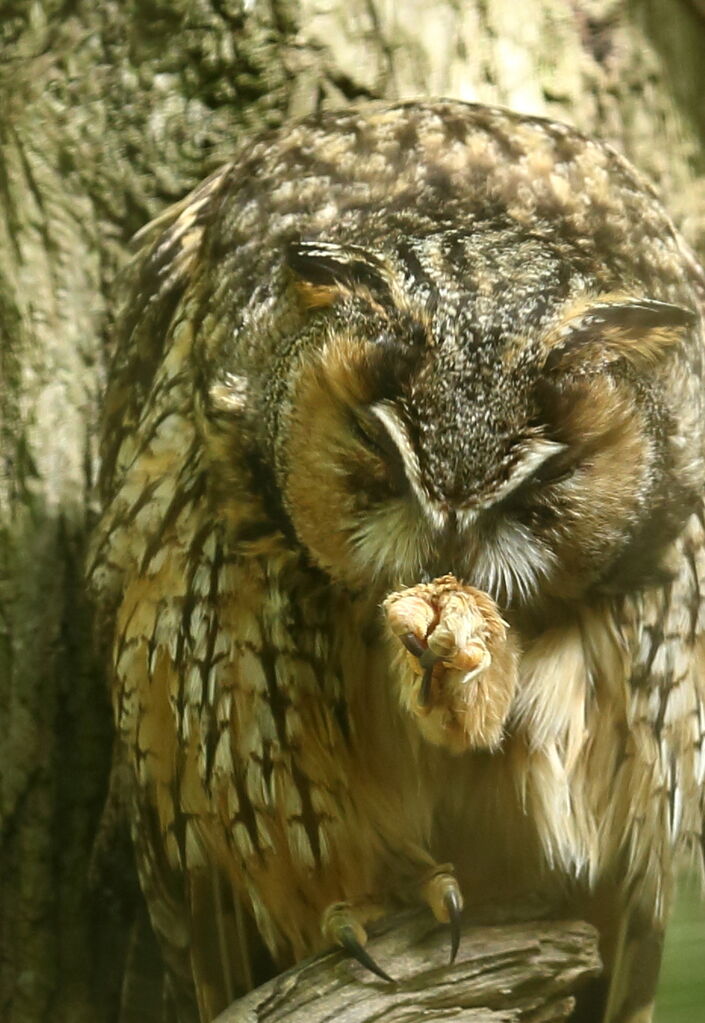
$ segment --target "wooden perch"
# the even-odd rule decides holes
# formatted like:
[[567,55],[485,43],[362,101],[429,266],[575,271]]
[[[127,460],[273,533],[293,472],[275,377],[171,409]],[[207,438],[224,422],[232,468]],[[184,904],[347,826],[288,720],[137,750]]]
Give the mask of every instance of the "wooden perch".
[[303,962],[239,999],[217,1017],[216,1023],[374,1023],[412,1023],[419,1020],[460,1020],[473,1023],[558,1023],[569,1018],[575,1004],[572,995],[584,981],[600,972],[596,931],[581,921],[553,922],[546,920],[487,926],[465,923],[456,964],[449,968],[449,931],[421,912],[387,921],[384,931],[372,938],[367,946],[377,963],[397,981],[394,985],[379,980],[345,953],[336,951]]

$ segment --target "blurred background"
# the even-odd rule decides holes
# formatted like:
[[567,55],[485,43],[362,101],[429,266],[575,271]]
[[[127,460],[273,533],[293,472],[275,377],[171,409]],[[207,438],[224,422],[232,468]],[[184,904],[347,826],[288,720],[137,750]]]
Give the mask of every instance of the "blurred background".
[[705,1019],[705,904],[701,882],[695,871],[684,871],[681,877],[676,905],[667,937],[660,992],[657,1004],[656,1023],[702,1023]]

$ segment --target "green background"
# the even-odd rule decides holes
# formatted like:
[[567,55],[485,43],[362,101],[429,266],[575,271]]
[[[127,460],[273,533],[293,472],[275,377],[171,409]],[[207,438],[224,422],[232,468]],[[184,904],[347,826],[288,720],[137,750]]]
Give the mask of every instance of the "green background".
[[705,903],[700,878],[694,873],[682,875],[674,912],[668,929],[662,977],[654,1023],[705,1023]]

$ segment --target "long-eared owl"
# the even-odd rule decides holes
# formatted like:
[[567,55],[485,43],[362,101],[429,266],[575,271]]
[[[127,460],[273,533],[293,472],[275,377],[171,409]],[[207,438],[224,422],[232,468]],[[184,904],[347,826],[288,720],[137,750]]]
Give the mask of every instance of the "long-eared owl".
[[533,897],[593,922],[599,930],[606,975],[577,1013],[592,1023],[645,1023],[650,1019],[675,855],[702,840],[705,713],[703,307],[705,276],[645,181],[613,150],[561,124],[476,105],[443,101],[378,105],[315,116],[246,142],[228,164],[143,230],[128,275],[105,406],[102,483],[103,509],[88,570],[110,659],[120,758],[131,776],[132,827],[148,909],[181,999],[205,1022],[252,982],[249,943],[257,938],[279,968],[338,941],[365,957],[366,924],[394,908],[419,901],[451,926],[479,900]]

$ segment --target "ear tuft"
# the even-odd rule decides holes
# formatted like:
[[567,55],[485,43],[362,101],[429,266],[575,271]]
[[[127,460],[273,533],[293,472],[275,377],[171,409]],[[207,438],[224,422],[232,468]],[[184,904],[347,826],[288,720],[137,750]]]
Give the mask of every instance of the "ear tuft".
[[309,308],[318,308],[330,305],[345,295],[359,295],[376,305],[387,305],[391,299],[386,266],[382,258],[375,253],[354,245],[340,245],[332,243],[299,241],[289,245],[286,251],[286,264],[295,276],[296,289],[305,306]]
[[696,321],[695,313],[684,307],[645,298],[617,296],[605,296],[601,300],[589,302],[571,313],[549,336],[548,343],[550,350],[544,367],[548,370],[568,369],[573,366],[606,365],[624,359],[640,369],[653,365],[683,340],[686,332]]

